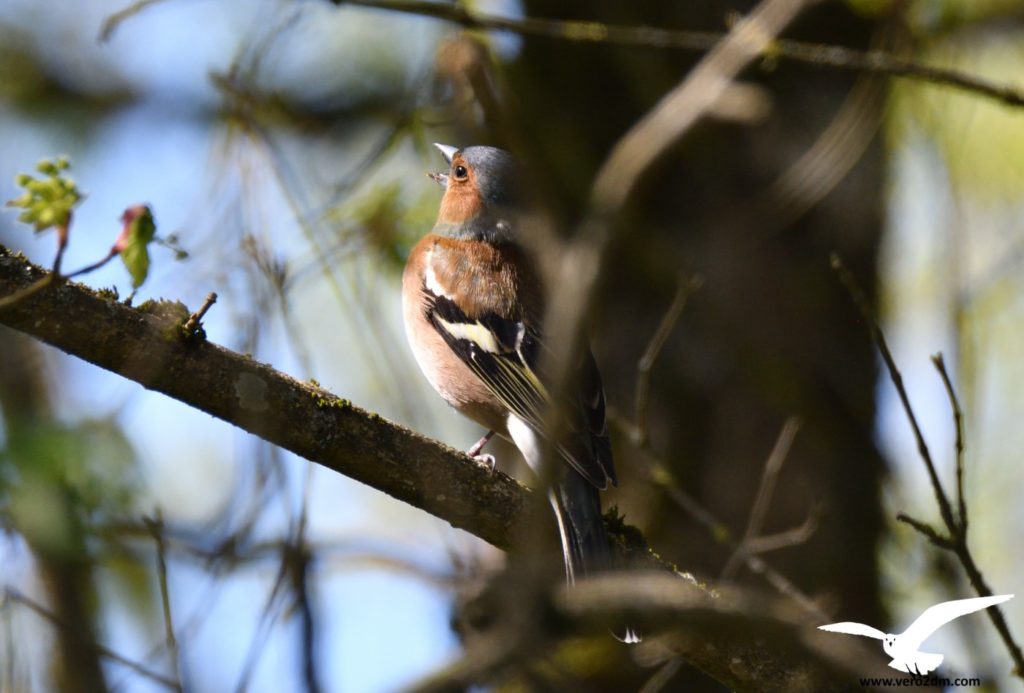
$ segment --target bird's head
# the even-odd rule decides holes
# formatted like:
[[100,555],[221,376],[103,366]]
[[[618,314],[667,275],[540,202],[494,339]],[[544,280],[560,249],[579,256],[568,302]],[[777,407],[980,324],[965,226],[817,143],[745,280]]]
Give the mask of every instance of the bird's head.
[[428,174],[445,189],[438,217],[438,225],[445,227],[454,235],[480,232],[484,226],[493,226],[508,213],[521,204],[521,176],[518,164],[512,155],[503,150],[488,146],[472,146],[461,149],[447,145],[435,144],[449,166],[448,171]]

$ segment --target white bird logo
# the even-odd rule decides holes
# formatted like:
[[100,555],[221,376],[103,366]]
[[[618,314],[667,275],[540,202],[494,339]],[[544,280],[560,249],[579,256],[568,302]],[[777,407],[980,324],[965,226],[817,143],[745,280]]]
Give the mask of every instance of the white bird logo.
[[919,650],[922,643],[943,625],[962,616],[1012,599],[1014,594],[947,601],[933,606],[924,611],[903,633],[898,635],[888,634],[870,626],[853,622],[844,622],[821,626],[818,629],[840,633],[864,636],[882,640],[883,651],[893,658],[889,663],[889,667],[912,674],[925,675],[937,668],[943,661],[943,654],[923,652]]

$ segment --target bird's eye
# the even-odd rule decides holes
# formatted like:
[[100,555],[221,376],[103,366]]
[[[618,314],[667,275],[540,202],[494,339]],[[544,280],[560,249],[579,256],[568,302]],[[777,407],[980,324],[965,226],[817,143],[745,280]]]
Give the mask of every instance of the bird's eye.
[[462,165],[456,165],[453,170],[454,177],[459,180],[464,180],[468,175],[468,171],[466,167]]

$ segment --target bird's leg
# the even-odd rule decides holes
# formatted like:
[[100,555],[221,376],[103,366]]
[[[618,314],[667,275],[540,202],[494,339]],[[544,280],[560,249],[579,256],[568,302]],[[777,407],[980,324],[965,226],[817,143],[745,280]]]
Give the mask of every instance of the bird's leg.
[[493,472],[496,465],[496,461],[493,455],[487,454],[481,454],[481,450],[489,441],[493,437],[495,432],[493,430],[489,431],[468,450],[467,449],[466,454],[480,462],[488,465]]

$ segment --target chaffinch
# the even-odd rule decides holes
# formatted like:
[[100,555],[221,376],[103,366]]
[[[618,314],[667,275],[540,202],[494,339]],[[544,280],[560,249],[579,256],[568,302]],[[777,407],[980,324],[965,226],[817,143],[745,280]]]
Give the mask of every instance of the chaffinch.
[[[493,457],[480,455],[482,448],[495,433],[514,442],[532,468],[536,468],[549,394],[538,368],[541,355],[545,291],[526,250],[517,242],[516,213],[523,205],[519,166],[510,154],[494,147],[474,146],[462,149],[436,144],[449,166],[448,172],[429,175],[445,189],[435,227],[411,251],[402,278],[403,314],[407,336],[418,364],[434,389],[452,406],[488,431],[467,453],[493,463]],[[605,418],[605,397],[593,355],[587,350],[582,360],[577,389],[569,401],[570,431],[557,449],[567,466],[550,495],[561,537],[567,580],[610,567],[610,550],[602,519],[599,491],[617,483]],[[631,628],[619,638],[630,643],[640,639]]]

